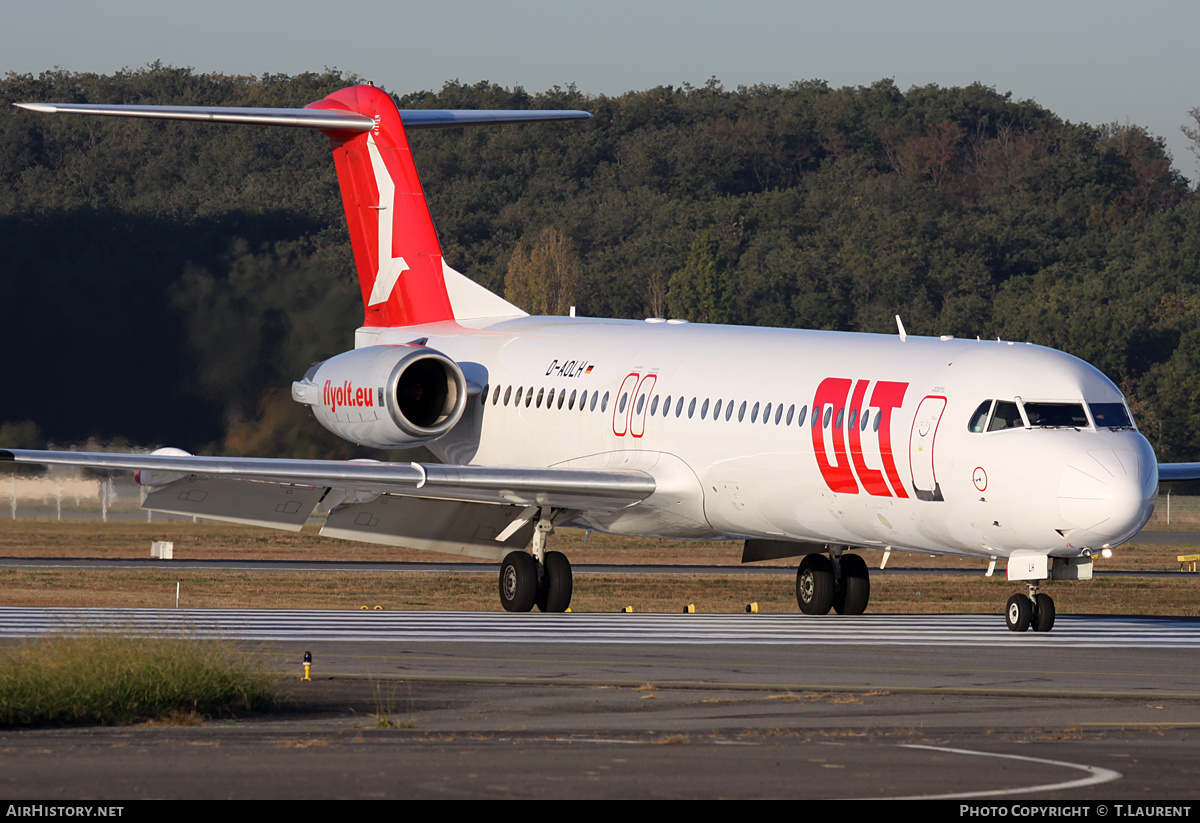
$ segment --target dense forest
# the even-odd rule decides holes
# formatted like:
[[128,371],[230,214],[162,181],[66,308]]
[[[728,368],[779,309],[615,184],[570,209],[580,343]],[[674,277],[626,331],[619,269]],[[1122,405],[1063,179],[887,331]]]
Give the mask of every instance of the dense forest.
[[[398,96],[401,108],[583,108],[595,114],[589,122],[420,132],[410,138],[447,259],[454,267],[532,311],[624,317],[673,316],[699,321],[894,333],[897,313],[911,333],[1025,340],[1066,350],[1097,365],[1126,391],[1139,424],[1164,459],[1200,459],[1200,203],[1157,139],[1138,127],[1076,124],[983,85],[899,89],[890,81],[837,89],[819,81],[726,90],[715,79],[701,87],[665,87],[594,98],[569,87],[534,93],[482,83]],[[107,77],[57,71],[0,80],[0,299],[5,309],[0,446],[126,441],[236,454],[330,456],[350,454],[291,401],[288,387],[312,362],[349,347],[362,314],[328,143],[317,134],[288,130],[43,115],[11,107],[18,101],[300,106],[359,79],[334,73],[253,78],[211,75],[156,65]]]

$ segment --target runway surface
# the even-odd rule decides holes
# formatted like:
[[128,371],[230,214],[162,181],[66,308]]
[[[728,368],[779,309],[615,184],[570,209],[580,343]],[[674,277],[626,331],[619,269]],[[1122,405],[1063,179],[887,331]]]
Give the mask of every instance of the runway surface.
[[[1,608],[0,635],[13,639],[73,628],[225,637],[271,670],[288,674],[293,714],[188,728],[63,729],[0,733],[0,793],[7,797],[393,797],[930,797],[1019,801],[1137,797],[1140,803],[1195,798],[1200,770],[1200,619],[1064,616],[1049,635],[1008,633],[1000,616],[869,616],[596,614],[562,615],[484,613]],[[305,650],[314,657],[314,682],[298,681]]]
[[487,612],[181,609],[93,609],[0,607],[0,637],[27,637],[55,631],[76,630],[156,632],[244,640],[305,641],[548,643],[591,644],[772,644],[902,646],[982,646],[1026,649],[1071,646],[1094,648],[1200,648],[1200,619],[1161,617],[1060,616],[1052,632],[1019,634],[1006,630],[1002,618],[992,615],[872,615],[813,618],[790,614],[764,615],[568,614],[515,614]]

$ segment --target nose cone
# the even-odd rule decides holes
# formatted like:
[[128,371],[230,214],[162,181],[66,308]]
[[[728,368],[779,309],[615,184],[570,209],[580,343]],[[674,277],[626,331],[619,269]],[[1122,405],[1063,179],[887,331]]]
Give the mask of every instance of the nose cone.
[[1157,465],[1148,443],[1138,435],[1139,443],[1131,443],[1128,448],[1094,450],[1077,455],[1068,464],[1061,477],[1058,491],[1060,516],[1073,527],[1069,535],[1070,543],[1078,547],[1096,547],[1124,542],[1140,531],[1152,513],[1157,489]]

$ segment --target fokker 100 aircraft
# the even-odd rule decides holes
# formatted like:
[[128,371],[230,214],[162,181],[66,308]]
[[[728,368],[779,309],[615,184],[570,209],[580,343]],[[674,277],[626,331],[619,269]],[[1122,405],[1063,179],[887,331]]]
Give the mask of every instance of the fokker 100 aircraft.
[[795,589],[805,614],[862,614],[869,602],[869,569],[853,548],[914,551],[1006,562],[1009,579],[1029,586],[1009,599],[1005,612],[1009,629],[1049,631],[1055,619],[1053,600],[1037,590],[1041,580],[1090,578],[1093,556],[1132,538],[1152,515],[1159,480],[1200,478],[1200,464],[1159,465],[1116,386],[1095,368],[1068,354],[1023,343],[915,337],[883,335],[567,317],[532,317],[455,271],[445,262],[408,145],[406,130],[589,117],[580,111],[399,111],[389,95],[370,85],[345,88],[301,109],[17,104],[38,111],[314,128],[330,138],[366,312],[353,349],[316,364],[292,385],[292,394],[325,428],[354,443],[385,450],[426,445],[441,464],[203,457],[168,448],[146,455],[20,450],[0,451],[7,461],[136,470],[149,509],[297,531],[316,509],[327,512],[322,535],[500,560],[499,599],[509,611],[566,611],[572,595],[572,568],[563,553],[546,549],[556,526],[666,538],[744,541],[743,561],[801,556]]

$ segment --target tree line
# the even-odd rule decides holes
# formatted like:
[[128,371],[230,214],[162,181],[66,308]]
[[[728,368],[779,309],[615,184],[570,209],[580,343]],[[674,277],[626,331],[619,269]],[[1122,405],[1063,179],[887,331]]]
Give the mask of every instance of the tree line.
[[[701,87],[666,86],[614,96],[589,96],[570,86],[535,93],[483,83],[399,95],[401,108],[582,108],[594,113],[591,121],[414,133],[410,138],[447,259],[456,268],[531,311],[617,317],[672,316],[699,321],[892,333],[898,313],[911,333],[1022,339],[1071,352],[1097,365],[1126,391],[1140,426],[1164,459],[1200,459],[1200,204],[1157,137],[1136,126],[1068,123],[1044,108],[981,85],[900,89],[891,81],[836,89],[821,81],[727,89],[714,79]],[[288,386],[314,361],[348,348],[362,313],[328,143],[316,135],[286,130],[40,115],[10,107],[18,101],[300,106],[359,79],[337,73],[234,78],[154,65],[109,76],[56,71],[0,80],[0,297],[8,309],[0,440],[10,445],[119,438],[230,453],[344,457],[352,452],[316,426],[288,396]]]

